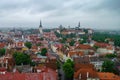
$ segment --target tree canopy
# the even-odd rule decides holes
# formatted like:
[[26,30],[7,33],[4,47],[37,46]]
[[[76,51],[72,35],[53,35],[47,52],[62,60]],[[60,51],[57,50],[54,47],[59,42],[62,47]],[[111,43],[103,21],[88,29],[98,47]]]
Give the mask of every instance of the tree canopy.
[[115,54],[106,54],[105,57],[111,59],[115,58],[116,57],[118,56]]
[[114,34],[103,33],[95,32],[93,35],[92,39],[99,42],[104,42],[108,43],[109,42],[104,40],[107,38],[113,39],[115,46],[120,46],[120,35]]
[[42,56],[46,56],[47,50],[46,48],[42,48],[41,53]]
[[1,48],[0,51],[0,56],[6,55],[5,54],[6,49],[5,48]]
[[71,40],[69,44],[71,46],[73,46],[75,42],[74,40]]
[[114,62],[109,60],[105,60],[102,65],[102,71],[105,72],[114,72]]
[[67,39],[68,38],[63,37],[60,41],[61,43],[65,43]]
[[32,47],[32,43],[31,42],[27,42],[26,41],[25,46],[30,49]]
[[63,34],[61,34],[56,31],[54,32],[55,34],[58,38],[63,36],[61,35]]
[[72,78],[74,73],[74,71],[73,66],[74,66],[73,62],[69,59],[63,64],[63,71],[64,71],[67,78]]
[[74,67],[74,63],[71,59],[67,59],[66,62],[71,64],[71,67]]
[[13,55],[13,57],[17,66],[18,65],[24,64],[25,65],[30,64],[31,60],[29,55],[19,52],[15,52]]

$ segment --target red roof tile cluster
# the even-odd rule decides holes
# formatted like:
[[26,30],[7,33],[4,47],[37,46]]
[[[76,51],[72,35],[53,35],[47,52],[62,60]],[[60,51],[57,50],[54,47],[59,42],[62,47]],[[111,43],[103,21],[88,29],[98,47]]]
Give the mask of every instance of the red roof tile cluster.
[[57,80],[57,75],[56,71],[51,70],[53,69],[49,69],[45,72],[37,73],[13,73],[7,72],[4,74],[0,74],[0,80]]
[[36,46],[32,46],[31,50],[32,49],[36,49],[37,51],[38,47]]
[[77,79],[79,79],[80,75],[82,80],[87,80],[87,78],[98,78],[97,72],[90,68],[86,68],[88,69],[85,68],[84,69],[80,69],[74,74],[74,78]]
[[89,56],[80,56],[78,57],[74,57],[74,59],[73,59],[76,64],[78,63],[81,64],[89,64],[90,63],[90,59]]
[[0,43],[0,48],[4,48],[6,45],[5,43]]
[[104,43],[100,43],[96,42],[95,45],[96,46],[100,47],[105,48],[108,46],[110,46],[110,44]]
[[55,32],[44,32],[43,35],[45,38],[51,39],[55,40],[57,38],[55,34],[53,33]]
[[94,65],[92,64],[84,64],[76,63],[74,67],[75,72],[76,71],[80,69],[85,69],[83,68],[87,69],[90,68],[91,70],[91,68],[95,70],[94,67]]
[[98,76],[96,71],[94,67],[94,65],[87,63],[86,64],[76,63],[74,67],[75,73],[74,74],[74,78],[78,80],[87,80],[87,78],[96,79],[98,79]]
[[92,49],[93,48],[89,45],[85,44],[81,44],[77,46],[76,49],[84,49],[84,50],[88,49]]
[[97,73],[99,78],[101,79],[99,80],[120,80],[120,77],[112,73],[108,73],[107,71],[107,73],[103,72],[99,72]]
[[81,51],[77,52],[79,51],[70,51],[68,54],[69,57],[74,56],[72,55],[82,56],[85,54]]

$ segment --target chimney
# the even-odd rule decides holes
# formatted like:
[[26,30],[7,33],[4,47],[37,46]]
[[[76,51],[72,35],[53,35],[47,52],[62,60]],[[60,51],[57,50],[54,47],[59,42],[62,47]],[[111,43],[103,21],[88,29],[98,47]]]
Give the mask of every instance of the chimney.
[[89,72],[87,72],[87,79],[89,76]]

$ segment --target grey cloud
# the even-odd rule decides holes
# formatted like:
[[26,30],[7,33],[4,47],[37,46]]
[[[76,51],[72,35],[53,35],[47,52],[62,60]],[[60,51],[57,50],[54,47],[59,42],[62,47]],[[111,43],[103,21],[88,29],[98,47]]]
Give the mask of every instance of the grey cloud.
[[104,1],[102,5],[103,7],[104,8],[111,10],[120,11],[120,0],[105,0],[105,3]]
[[[88,11],[91,12],[93,11],[94,13],[95,11],[98,12],[103,10],[113,13],[119,13],[120,11],[120,0],[101,0],[100,4],[98,4],[98,5],[87,8]],[[98,1],[99,1],[100,0],[98,0]]]
[[119,14],[120,10],[119,4],[120,2],[120,0],[1,0],[0,3],[0,23],[1,21],[3,25],[8,25],[14,26],[15,24],[22,25],[30,25],[27,23],[31,23],[31,27],[37,24],[37,21],[38,23],[40,18],[41,18],[47,23],[44,23],[48,26],[53,26],[61,24],[66,25],[70,25],[74,27],[78,21],[80,21],[84,24],[82,25],[85,26],[89,25],[93,28],[95,28],[97,26],[110,26],[105,28],[112,28],[113,25],[117,26],[114,28],[119,28],[120,24],[118,21],[120,20]]

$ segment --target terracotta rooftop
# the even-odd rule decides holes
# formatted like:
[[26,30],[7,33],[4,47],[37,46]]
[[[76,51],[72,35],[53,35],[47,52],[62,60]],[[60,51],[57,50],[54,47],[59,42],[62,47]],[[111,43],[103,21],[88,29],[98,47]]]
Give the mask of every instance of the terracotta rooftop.
[[78,51],[70,51],[68,54],[69,57],[76,55],[77,56],[83,56],[85,54],[81,51],[77,52]]
[[37,51],[38,47],[36,46],[32,46],[32,49],[36,49]]
[[86,64],[90,63],[90,61],[89,56],[81,56],[77,57],[74,57],[73,59],[75,63]]
[[76,49],[91,49],[93,48],[89,45],[85,44],[81,44],[77,46]]
[[57,80],[57,75],[56,71],[54,71],[50,69],[49,68],[46,72],[34,73],[13,73],[7,72],[4,74],[0,74],[0,80]]
[[79,69],[75,74],[74,72],[74,77],[75,79],[79,79],[80,76],[78,75],[81,75],[81,80],[87,80],[87,78],[98,78],[97,72],[90,68],[86,68],[88,69],[85,68],[83,69]]
[[97,73],[99,78],[101,79],[99,80],[120,80],[120,77],[112,73],[105,72],[107,73],[103,72],[99,72]]
[[4,48],[6,44],[4,43],[0,43],[0,48]]
[[94,71],[94,65],[92,64],[84,64],[76,63],[74,67],[75,72],[76,71],[80,69],[84,69],[85,67],[85,69],[92,68]]
[[95,45],[96,46],[104,48],[108,46],[110,46],[110,44],[104,43],[100,43],[96,42]]

